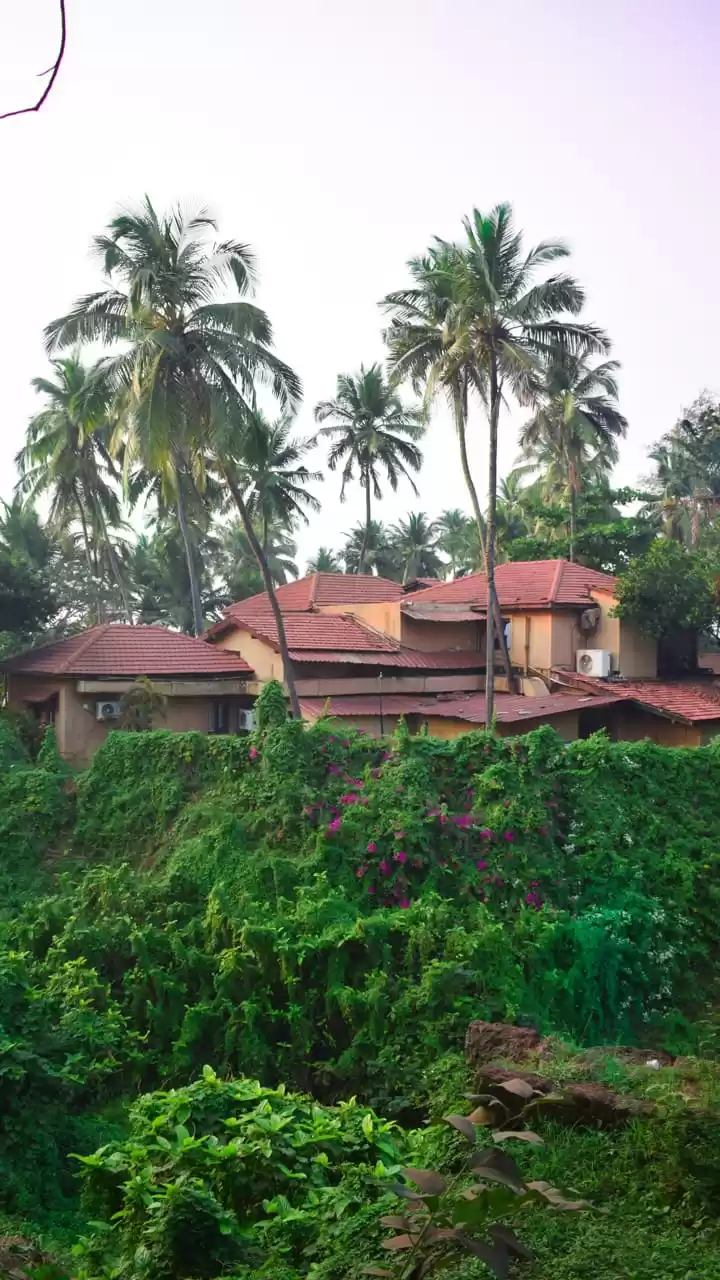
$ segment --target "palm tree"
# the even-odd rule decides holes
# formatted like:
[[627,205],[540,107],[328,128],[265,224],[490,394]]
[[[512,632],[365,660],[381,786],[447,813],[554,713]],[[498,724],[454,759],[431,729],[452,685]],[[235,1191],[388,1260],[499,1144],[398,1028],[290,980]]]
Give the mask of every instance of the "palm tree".
[[[569,253],[563,244],[546,241],[524,254],[521,234],[514,230],[510,205],[499,204],[486,216],[476,209],[464,222],[465,238],[461,245],[448,245],[438,240],[434,254],[409,265],[417,283],[415,289],[390,295],[384,302],[393,315],[389,335],[392,368],[400,375],[446,387],[457,402],[456,419],[467,421],[467,398],[473,390],[486,406],[489,425],[489,476],[485,542],[489,608],[499,634],[500,622],[495,585],[495,531],[497,488],[497,450],[501,406],[509,391],[520,404],[533,404],[538,373],[544,358],[559,344],[573,354],[606,353],[609,343],[603,331],[575,320],[584,302],[584,293],[574,279],[562,273],[537,281],[538,270]],[[488,627],[488,656],[486,676],[487,716],[490,723],[494,712],[494,673],[492,627]],[[442,320],[434,303],[440,291],[444,299]],[[428,264],[432,279],[430,292],[423,282],[429,271],[421,264]],[[477,502],[472,503],[477,521],[481,520]]]
[[655,473],[645,482],[656,498],[647,509],[661,516],[670,536],[683,541],[688,537],[692,545],[697,545],[703,520],[714,519],[720,508],[720,402],[704,392],[690,407],[672,429],[649,452],[655,466]]
[[458,508],[443,510],[436,523],[437,537],[437,549],[450,560],[450,569],[451,579],[456,577],[462,562],[467,535],[468,517]]
[[3,501],[0,516],[0,544],[11,554],[24,560],[35,568],[41,570],[46,569],[51,562],[57,543],[41,520],[34,505],[16,493],[10,502]]
[[[196,634],[203,628],[199,587],[179,476],[188,475],[200,492],[204,488],[208,454],[234,501],[262,574],[275,620],[293,716],[301,715],[281,613],[266,560],[244,499],[239,471],[247,421],[256,408],[256,383],[268,384],[283,410],[293,410],[302,393],[298,377],[272,353],[272,330],[265,312],[245,299],[254,283],[254,256],[247,245],[232,241],[208,244],[207,236],[218,228],[206,211],[185,218],[179,209],[159,218],[147,197],[140,211],[116,216],[105,235],[96,238],[94,248],[103,265],[106,289],[79,299],[72,311],[46,328],[46,341],[51,350],[86,340],[121,346],[119,352],[105,361],[105,378],[117,396],[118,416],[114,447],[123,448],[126,472],[138,463],[160,477],[168,501],[174,501],[186,551]],[[235,297],[218,301],[218,292],[232,288]]]
[[96,369],[86,367],[75,357],[53,361],[55,379],[35,378],[32,384],[37,392],[45,396],[46,406],[29,422],[25,445],[15,459],[20,472],[17,493],[32,502],[45,495],[51,498],[48,520],[49,526],[59,532],[66,532],[76,520],[80,524],[87,566],[91,580],[99,578],[101,559],[106,559],[119,591],[127,620],[132,621],[118,557],[109,533],[122,525],[115,470],[109,451],[108,397],[105,382]]
[[[401,574],[396,554],[392,542],[389,529],[379,521],[371,520],[369,528],[364,522],[359,524],[345,535],[346,539],[342,552],[347,574],[356,574],[361,572],[374,573],[381,577],[399,581]],[[363,566],[361,570],[361,558]]]
[[308,523],[307,511],[320,512],[320,502],[306,487],[323,479],[322,472],[310,470],[303,460],[315,445],[315,438],[291,438],[292,419],[287,416],[271,424],[260,411],[255,411],[247,424],[243,456],[242,477],[247,486],[246,501],[251,515],[258,525],[263,549],[267,552],[268,530],[275,523],[289,530],[299,520]]
[[343,567],[340,559],[335,552],[326,547],[321,546],[313,557],[307,562],[306,571],[307,574],[319,573],[343,573]]
[[443,567],[437,551],[437,526],[422,512],[408,514],[407,521],[400,520],[390,530],[391,544],[401,566],[403,584],[420,577],[437,577]]
[[[263,590],[263,580],[244,527],[241,521],[234,521],[222,529],[216,566],[226,604],[246,598]],[[298,577],[299,571],[296,561],[297,547],[285,523],[275,519],[264,523],[262,528],[256,526],[256,536],[263,539],[263,547],[274,587]]]
[[365,572],[372,517],[371,497],[381,501],[380,473],[384,473],[394,492],[402,476],[408,479],[415,494],[417,489],[409,471],[419,472],[422,462],[422,454],[415,443],[424,433],[424,420],[421,412],[403,405],[379,364],[375,363],[367,369],[362,365],[357,375],[339,375],[335,400],[319,402],[315,409],[315,420],[322,422],[332,419],[331,425],[322,428],[319,434],[329,436],[333,441],[327,459],[332,471],[342,464],[342,482],[340,500],[344,502],[346,487],[353,479],[357,468],[361,485],[365,491],[366,513],[365,518],[366,540],[360,552],[357,573]]
[[545,475],[550,487],[559,482],[568,498],[570,511],[569,558],[573,561],[577,528],[577,501],[585,478],[599,479],[607,475],[618,459],[617,439],[626,435],[627,421],[617,407],[617,361],[607,361],[593,368],[582,357],[557,347],[542,370],[537,389],[537,403],[534,413],[521,432],[520,443],[524,452]]

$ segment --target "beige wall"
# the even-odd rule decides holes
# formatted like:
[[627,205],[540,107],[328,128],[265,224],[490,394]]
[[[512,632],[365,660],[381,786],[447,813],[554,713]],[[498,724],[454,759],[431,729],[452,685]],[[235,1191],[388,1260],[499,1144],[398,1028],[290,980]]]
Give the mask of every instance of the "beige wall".
[[[498,723],[497,728],[499,736],[504,737],[518,736],[546,724],[550,725],[564,740],[570,741],[578,737],[578,712],[570,711],[551,717],[541,717],[534,719],[523,717],[522,721],[514,721],[507,723]],[[484,727],[462,720],[430,715],[428,719],[428,732],[433,736],[447,740],[455,738],[465,733],[475,731]]]
[[401,622],[401,642],[407,647],[421,651],[458,650],[465,652],[485,653],[485,621],[440,622],[417,619],[402,613]]
[[258,681],[264,683],[270,680],[284,681],[284,673],[282,660],[279,654],[266,642],[241,629],[234,629],[219,636],[214,642],[218,647],[239,653],[253,670]]
[[657,674],[657,642],[647,638],[627,623],[610,615],[616,604],[615,598],[608,593],[593,591],[593,598],[601,610],[600,622],[591,634],[583,637],[579,647],[609,650],[613,656],[613,668],[627,679],[654,678]]
[[553,616],[550,612],[521,614],[513,612],[510,616],[510,655],[512,664],[524,670],[527,665],[531,670],[548,671],[552,665],[553,625]]
[[[328,717],[341,728],[350,727],[361,730],[371,736],[379,737],[381,732],[379,716],[350,716],[334,717]],[[393,733],[400,717],[396,715],[384,715],[383,724],[385,734]],[[310,723],[316,723],[321,717],[320,713],[311,717],[304,717]]]
[[400,640],[402,623],[401,619],[400,600],[387,602],[327,605],[321,607],[320,611],[327,613],[346,613],[351,614],[366,622],[370,626],[396,640]]

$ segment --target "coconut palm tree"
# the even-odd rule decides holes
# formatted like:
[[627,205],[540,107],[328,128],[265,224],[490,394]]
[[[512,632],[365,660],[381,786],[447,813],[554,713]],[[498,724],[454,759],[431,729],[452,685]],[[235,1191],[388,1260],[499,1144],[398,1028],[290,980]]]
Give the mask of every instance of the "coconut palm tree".
[[[244,527],[241,521],[237,520],[222,528],[218,554],[215,562],[225,604],[246,598],[263,590],[263,582],[258,565]],[[297,547],[286,524],[275,519],[263,523],[263,527],[256,525],[256,536],[263,539],[263,547],[274,586],[281,585],[298,577],[299,571],[296,561]]]
[[442,563],[437,551],[437,525],[422,512],[408,514],[407,520],[400,520],[390,530],[391,545],[400,565],[403,584],[419,577],[438,577],[442,568]]
[[[291,408],[300,398],[300,385],[296,375],[271,352],[272,331],[266,313],[246,299],[254,283],[254,256],[247,245],[232,241],[209,243],[208,238],[218,227],[206,211],[187,217],[178,209],[159,217],[147,196],[139,211],[119,214],[94,242],[94,252],[102,264],[106,288],[78,299],[72,311],[47,327],[45,340],[51,352],[87,340],[121,348],[104,362],[105,378],[117,397],[118,413],[113,448],[123,448],[126,470],[139,463],[160,477],[167,501],[175,505],[186,551],[196,634],[203,628],[200,592],[179,476],[189,475],[199,490],[204,489],[209,425],[215,399],[227,399],[234,409],[231,432],[224,431],[225,463],[236,469],[244,419],[254,410],[256,382],[268,384],[284,407]],[[243,494],[237,485],[229,486],[237,505]],[[285,642],[281,617],[278,625],[281,652]],[[235,297],[221,300],[221,294],[231,288]],[[288,659],[289,685],[293,677]],[[300,711],[295,697],[293,711]]]
[[25,444],[15,458],[20,474],[16,492],[31,503],[44,496],[50,497],[48,525],[58,533],[66,533],[77,520],[80,526],[87,567],[91,580],[98,580],[101,560],[106,559],[119,591],[127,620],[132,621],[118,556],[110,534],[123,525],[115,469],[109,450],[109,408],[107,386],[97,369],[84,366],[76,357],[53,361],[55,378],[35,378],[32,384],[35,390],[45,397],[45,407],[30,420]]
[[655,473],[644,482],[654,496],[646,509],[647,513],[661,516],[669,537],[696,545],[699,539],[702,522],[716,517],[720,508],[720,401],[704,392],[690,407],[672,429],[654,446],[649,455],[655,465]]
[[[346,539],[342,552],[347,573],[375,573],[379,576],[393,580],[400,579],[400,570],[388,527],[378,521],[372,520],[369,527],[363,523],[357,525],[345,535]],[[362,556],[364,569],[359,569]]]
[[436,523],[437,537],[437,549],[448,558],[451,578],[455,578],[463,561],[469,520],[465,513],[458,508],[443,510]]
[[416,494],[417,488],[410,474],[421,469],[422,455],[416,444],[424,432],[424,420],[421,412],[403,405],[392,385],[388,382],[380,365],[376,363],[367,368],[362,365],[358,374],[338,376],[335,399],[318,403],[315,409],[315,419],[320,422],[332,421],[318,433],[333,440],[328,456],[329,468],[334,471],[342,463],[342,480],[340,500],[344,501],[347,485],[354,479],[356,468],[365,494],[366,513],[365,518],[366,539],[360,551],[357,572],[365,572],[372,519],[371,499],[382,500],[380,478],[383,473],[394,492],[401,478],[407,478]]
[[627,433],[627,421],[617,406],[617,361],[608,361],[591,368],[586,359],[559,347],[552,353],[541,373],[536,393],[537,403],[533,414],[521,431],[520,446],[541,474],[549,491],[560,486],[568,500],[570,513],[569,558],[573,561],[577,528],[577,501],[585,479],[598,480],[607,475],[618,459],[617,441]]
[[288,415],[271,424],[259,410],[251,415],[247,425],[243,454],[242,477],[247,486],[246,499],[251,516],[258,525],[263,550],[267,551],[268,531],[274,524],[290,530],[298,520],[308,523],[307,511],[320,512],[320,503],[306,486],[323,480],[322,472],[310,470],[304,460],[315,445],[314,438],[291,437],[292,420]]
[[306,573],[310,574],[322,572],[325,573],[343,573],[343,565],[338,555],[332,550],[326,547],[321,546],[313,557],[307,562]]
[[[489,425],[489,475],[485,546],[489,604],[497,629],[500,621],[494,579],[498,436],[502,403],[510,393],[521,405],[535,402],[536,382],[543,360],[559,344],[573,354],[605,354],[609,345],[606,335],[597,328],[575,320],[584,302],[584,292],[573,278],[562,273],[538,280],[538,271],[569,253],[562,243],[545,242],[524,253],[521,234],[514,229],[510,205],[499,204],[486,216],[476,209],[464,222],[464,241],[456,246],[437,241],[434,254],[410,264],[416,287],[387,296],[385,303],[392,317],[388,333],[392,369],[399,375],[446,387],[458,402],[456,415],[467,421],[467,399],[473,391],[486,407]],[[494,712],[494,677],[492,627],[488,627],[488,653],[486,685],[488,723]],[[439,291],[444,298],[442,320],[435,304]],[[424,283],[428,270],[423,264],[429,264],[430,292]],[[480,519],[477,504],[473,503],[476,519]]]

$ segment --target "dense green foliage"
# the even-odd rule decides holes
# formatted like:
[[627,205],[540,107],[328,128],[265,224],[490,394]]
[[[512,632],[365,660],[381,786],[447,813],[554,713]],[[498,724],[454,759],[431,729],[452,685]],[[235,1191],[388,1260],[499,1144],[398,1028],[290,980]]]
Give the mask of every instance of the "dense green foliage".
[[720,621],[720,603],[718,597],[718,567],[707,554],[670,540],[655,542],[644,555],[633,561],[618,582],[616,615],[633,623],[646,635],[659,639],[669,636],[678,630],[693,631],[715,631]]

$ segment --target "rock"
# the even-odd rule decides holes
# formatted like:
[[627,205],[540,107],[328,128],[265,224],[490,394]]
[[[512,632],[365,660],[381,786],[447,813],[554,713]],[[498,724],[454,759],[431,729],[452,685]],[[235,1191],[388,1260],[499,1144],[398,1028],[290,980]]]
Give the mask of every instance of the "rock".
[[542,1039],[534,1029],[496,1023],[491,1023],[477,1020],[470,1023],[466,1034],[465,1049],[467,1059],[470,1067],[476,1070],[487,1064],[500,1060],[515,1062],[522,1062],[532,1054],[541,1051]]
[[[588,1082],[557,1082],[533,1072],[521,1070],[516,1071],[497,1068],[484,1068],[477,1074],[478,1093],[487,1093],[500,1100],[507,1109],[507,1115],[498,1117],[498,1121],[504,1129],[509,1122],[522,1118],[523,1123],[531,1123],[534,1111],[569,1124],[605,1128],[616,1127],[635,1117],[651,1114],[655,1109],[654,1105],[630,1095],[618,1094],[599,1084]],[[522,1080],[535,1090],[535,1098],[527,1101],[507,1092],[504,1087],[507,1081]]]
[[576,1059],[580,1065],[594,1069],[602,1065],[603,1061],[609,1059],[626,1066],[649,1066],[658,1063],[656,1069],[673,1065],[675,1059],[667,1052],[654,1049],[647,1049],[625,1046],[598,1046],[586,1050]]

